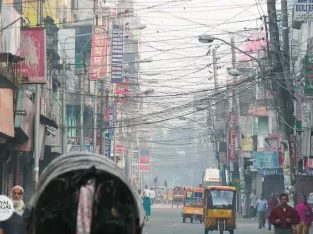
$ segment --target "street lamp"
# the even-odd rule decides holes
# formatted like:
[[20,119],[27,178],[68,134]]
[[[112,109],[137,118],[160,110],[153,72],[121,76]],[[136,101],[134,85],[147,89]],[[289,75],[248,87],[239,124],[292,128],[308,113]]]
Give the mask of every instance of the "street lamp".
[[248,53],[242,50],[228,42],[220,38],[215,37],[211,35],[201,35],[198,37],[198,41],[202,43],[211,43],[215,40],[217,40],[221,41],[226,44],[232,47],[237,50],[246,55],[252,59],[257,62],[262,72],[263,68],[263,67],[259,60],[253,56],[252,56]]

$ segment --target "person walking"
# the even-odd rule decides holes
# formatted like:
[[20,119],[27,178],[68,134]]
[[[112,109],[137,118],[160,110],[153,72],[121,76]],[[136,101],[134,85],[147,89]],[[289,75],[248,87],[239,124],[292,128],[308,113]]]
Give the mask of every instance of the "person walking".
[[[267,219],[270,216],[272,209],[278,205],[279,203],[278,198],[274,195],[276,194],[272,193],[271,196],[268,201],[268,206]],[[271,230],[272,225],[270,221],[268,219],[268,230]]]
[[25,233],[24,228],[24,220],[27,216],[29,212],[27,208],[27,211],[23,200],[24,190],[21,186],[16,186],[12,188],[12,192],[11,195],[14,209],[14,213],[13,214],[8,220],[0,222],[0,234],[23,234]]
[[297,206],[296,209],[300,217],[300,222],[296,227],[296,233],[299,234],[309,234],[310,226],[311,228],[311,223],[313,220],[312,208],[310,206],[307,201],[307,197],[304,195],[303,194],[300,198],[300,201]]
[[155,189],[151,188],[150,193],[151,205],[154,205],[155,201],[155,199],[156,195],[154,190]]
[[149,190],[147,185],[146,185],[144,190],[143,193],[143,206],[145,211],[145,215],[144,220],[147,221],[148,221],[148,220],[151,215],[151,205],[150,190]]
[[250,195],[249,200],[250,198],[250,210],[252,218],[252,220],[254,220],[256,216],[256,212],[255,207],[257,199],[256,192],[256,191],[254,188],[253,191]]
[[294,232],[292,226],[294,225],[298,225],[300,222],[300,217],[297,211],[292,207],[288,205],[289,199],[287,194],[286,193],[282,193],[279,197],[280,201],[280,204],[272,209],[272,211],[268,219],[274,226],[274,233],[277,234],[293,234]]
[[266,217],[268,204],[266,199],[264,199],[264,196],[262,192],[260,195],[260,199],[257,200],[255,208],[257,212],[258,217],[259,229],[263,228],[261,227],[265,228]]

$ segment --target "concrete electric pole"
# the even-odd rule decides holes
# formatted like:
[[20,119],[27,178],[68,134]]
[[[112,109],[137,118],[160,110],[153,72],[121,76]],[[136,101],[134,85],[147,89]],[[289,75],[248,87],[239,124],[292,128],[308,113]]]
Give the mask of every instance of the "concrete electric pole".
[[[241,191],[240,197],[242,213],[242,216],[245,217],[247,216],[247,197],[245,181],[244,173],[245,175],[244,166],[244,161],[242,153],[242,147],[241,128],[239,123],[240,119],[240,110],[239,93],[238,86],[235,87],[237,88],[233,88],[233,108],[236,113],[236,132],[237,140],[238,152],[237,159],[239,166],[240,183],[241,187],[240,191]],[[236,49],[234,37],[232,37],[231,40],[232,65],[233,69],[236,69]],[[238,82],[237,76],[235,74],[233,77],[233,85],[235,86]]]

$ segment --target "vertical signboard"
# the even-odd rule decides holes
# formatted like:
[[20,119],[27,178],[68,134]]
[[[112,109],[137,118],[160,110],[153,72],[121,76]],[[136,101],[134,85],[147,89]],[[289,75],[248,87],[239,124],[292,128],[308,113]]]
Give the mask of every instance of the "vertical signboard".
[[91,49],[90,71],[90,80],[94,80],[103,79],[106,73],[106,64],[107,58],[106,60],[107,52],[107,46],[106,33],[105,26],[93,26],[92,44]]
[[228,125],[228,145],[227,153],[228,157],[227,157],[230,161],[235,159],[235,151],[236,133],[236,115],[234,112],[230,112],[229,114]]
[[117,25],[113,25],[112,34],[112,56],[111,79],[111,83],[119,84],[123,83],[122,75],[123,65],[123,28]]
[[13,104],[13,90],[11,89],[0,89],[0,132],[5,135],[10,137],[14,137],[14,123]]
[[305,56],[304,61],[304,76],[305,82],[304,95],[310,99],[313,98],[313,57],[311,56]]
[[139,172],[139,154],[138,150],[134,150],[133,152],[132,163],[132,178],[134,179],[138,178]]
[[296,141],[296,137],[295,135],[291,135],[290,138],[290,149],[291,161],[292,159],[291,163],[293,164],[296,164],[297,162],[297,156]]
[[20,76],[27,79],[24,83],[33,84],[46,84],[46,74],[47,70],[46,57],[46,34],[45,29],[39,28],[28,28],[26,29],[21,29],[21,38],[20,57],[25,59],[20,64]]
[[105,142],[105,157],[109,159],[110,159],[111,149],[111,140],[106,139]]

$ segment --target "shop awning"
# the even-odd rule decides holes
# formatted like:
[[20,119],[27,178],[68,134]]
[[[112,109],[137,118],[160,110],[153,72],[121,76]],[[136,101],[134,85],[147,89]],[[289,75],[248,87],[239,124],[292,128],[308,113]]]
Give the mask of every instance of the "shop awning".
[[40,114],[40,123],[54,128],[57,129],[58,129],[58,126],[56,122],[52,119],[42,114]]

